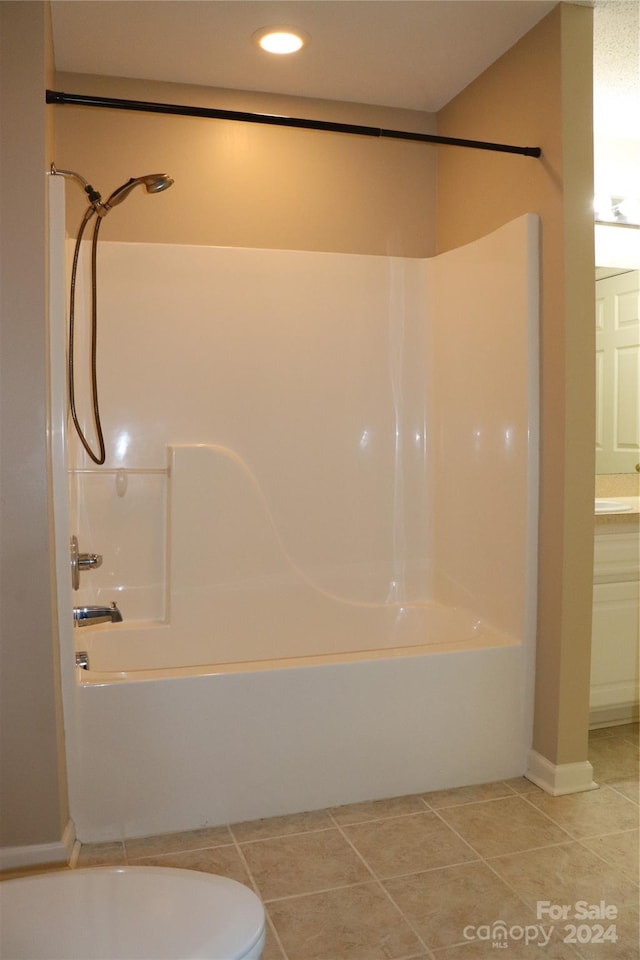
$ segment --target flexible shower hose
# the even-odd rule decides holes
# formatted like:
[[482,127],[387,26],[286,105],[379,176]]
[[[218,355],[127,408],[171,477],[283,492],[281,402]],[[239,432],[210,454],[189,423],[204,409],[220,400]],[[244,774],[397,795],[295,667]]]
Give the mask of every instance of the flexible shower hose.
[[75,293],[78,264],[81,242],[87,224],[96,211],[91,205],[85,213],[78,232],[74,252],[71,277],[68,358],[68,386],[71,417],[77,433],[84,448],[92,461],[98,465],[105,464],[105,446],[100,416],[97,381],[97,248],[99,231],[102,218],[97,216],[93,234],[91,258],[91,388],[93,416],[99,451],[95,454],[79,422],[76,410],[75,397],[74,347],[75,329]]

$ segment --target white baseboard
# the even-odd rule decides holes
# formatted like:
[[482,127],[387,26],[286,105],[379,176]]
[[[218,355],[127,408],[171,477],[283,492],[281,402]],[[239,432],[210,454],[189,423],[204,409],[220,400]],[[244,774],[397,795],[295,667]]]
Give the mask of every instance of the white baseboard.
[[631,702],[620,705],[592,707],[589,714],[589,725],[590,729],[596,729],[601,727],[628,723],[637,722],[640,712],[639,707],[637,702]]
[[7,847],[0,848],[0,870],[4,871],[41,866],[58,863],[69,863],[75,845],[75,825],[72,820],[69,820],[60,840],[52,843]]
[[529,765],[525,776],[548,793],[554,796],[569,794],[597,789],[598,785],[593,781],[593,768],[590,762],[586,761],[563,764],[554,764],[535,750],[530,750]]

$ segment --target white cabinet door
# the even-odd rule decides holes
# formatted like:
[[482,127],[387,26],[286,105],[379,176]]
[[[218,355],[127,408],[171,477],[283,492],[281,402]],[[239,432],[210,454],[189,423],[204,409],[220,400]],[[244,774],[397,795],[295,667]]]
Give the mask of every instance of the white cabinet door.
[[636,270],[596,281],[596,473],[631,473],[640,460],[640,271]]
[[636,705],[639,700],[639,623],[638,619],[639,601],[639,583],[632,581],[608,583],[596,583],[594,587],[590,706],[592,711],[607,707]]

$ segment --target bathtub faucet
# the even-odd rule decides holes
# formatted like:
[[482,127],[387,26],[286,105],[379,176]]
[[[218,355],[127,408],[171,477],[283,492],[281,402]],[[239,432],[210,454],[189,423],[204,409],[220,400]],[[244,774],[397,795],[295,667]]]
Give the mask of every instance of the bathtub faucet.
[[115,602],[112,602],[110,606],[95,606],[73,607],[73,614],[74,626],[81,627],[93,625],[105,622],[123,622],[123,617]]

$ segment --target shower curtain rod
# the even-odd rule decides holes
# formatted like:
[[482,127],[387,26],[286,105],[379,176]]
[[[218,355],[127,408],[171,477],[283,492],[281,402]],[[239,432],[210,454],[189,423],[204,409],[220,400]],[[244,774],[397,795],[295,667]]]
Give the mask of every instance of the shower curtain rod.
[[498,143],[463,139],[406,131],[401,131],[361,125],[221,109],[76,94],[46,90],[46,103],[66,105],[76,105],[183,116],[229,120],[340,133],[354,135],[402,140],[463,147],[502,152],[534,157],[540,157],[542,152],[540,147],[524,147]]

